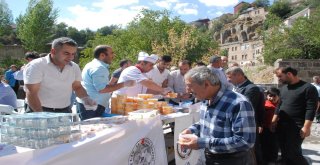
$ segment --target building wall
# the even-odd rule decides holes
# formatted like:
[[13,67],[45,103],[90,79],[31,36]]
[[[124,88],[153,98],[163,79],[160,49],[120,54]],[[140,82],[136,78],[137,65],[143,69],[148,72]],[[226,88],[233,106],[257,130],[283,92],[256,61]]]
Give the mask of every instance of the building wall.
[[21,45],[7,45],[3,46],[0,46],[0,60],[10,57],[13,59],[17,59],[24,58],[24,55],[26,51]]
[[[274,64],[275,68],[282,67],[290,66],[298,70],[298,76],[303,80],[307,82],[312,82],[312,77],[315,76],[320,76],[320,60],[312,59],[294,59],[286,60],[278,59]],[[276,76],[274,76],[274,83],[277,84],[278,84],[278,80]]]
[[266,19],[267,10],[266,12],[264,8],[258,8],[253,10],[252,10],[244,13],[240,15],[239,16],[240,20],[242,18],[251,17],[251,18],[255,17],[259,17],[264,20]]
[[263,44],[262,40],[258,40],[260,41],[252,41],[240,43],[241,42],[236,42],[228,44],[225,44],[221,46],[221,50],[222,50],[226,49],[228,52],[228,60],[230,64],[234,63],[238,63],[241,66],[249,65],[249,66],[253,65],[257,65],[262,63],[263,62],[262,53],[264,45]]
[[250,4],[246,2],[241,2],[239,3],[235,6],[234,7],[234,14],[237,14],[241,8],[244,4]]
[[309,18],[311,11],[311,9],[309,8],[307,8],[299,12],[294,15],[293,15],[285,20],[284,23],[286,26],[291,27],[296,20],[297,18],[301,17],[305,17]]

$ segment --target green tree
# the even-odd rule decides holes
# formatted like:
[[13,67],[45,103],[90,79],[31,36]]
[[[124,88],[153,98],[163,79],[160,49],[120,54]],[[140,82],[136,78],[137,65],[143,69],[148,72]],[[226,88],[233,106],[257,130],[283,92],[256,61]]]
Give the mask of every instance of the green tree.
[[54,32],[54,37],[52,38],[66,37],[68,33],[68,25],[66,23],[62,22],[61,23],[54,25],[54,30],[53,34]]
[[288,1],[278,1],[274,2],[270,7],[269,10],[269,14],[273,14],[281,18],[282,19],[284,19],[290,16],[290,13],[292,10]]
[[0,45],[3,44],[5,45],[10,44],[16,43],[16,37],[11,26],[13,25],[13,19],[11,10],[9,9],[7,4],[4,0],[0,0]]
[[212,49],[217,47],[210,37],[207,32],[201,32],[197,29],[188,25],[179,18],[177,17],[172,18],[169,11],[160,11],[144,10],[124,29],[119,29],[113,30],[112,34],[106,36],[96,35],[94,39],[89,41],[87,44],[88,47],[83,51],[83,54],[80,59],[80,66],[82,66],[93,58],[92,52],[94,47],[100,44],[107,44],[113,47],[113,50],[116,54],[115,58],[111,66],[111,70],[117,68],[120,60],[126,58],[136,62],[137,59],[137,55],[139,51],[145,51],[149,53],[155,53],[160,55],[167,54],[173,56],[174,64],[180,59],[186,58],[193,61],[196,59],[201,59],[201,57],[207,54]]
[[310,18],[302,17],[298,19],[294,23],[291,28],[287,28],[280,24],[279,23],[280,18],[273,17],[274,19],[278,19],[277,23],[271,24],[270,25],[269,29],[264,36],[265,40],[264,41],[265,47],[263,55],[266,64],[272,64],[277,59],[320,59],[319,51],[320,53],[320,22],[318,21],[320,18],[320,11],[318,8],[311,16]]
[[25,15],[21,15],[17,20],[17,35],[23,44],[26,49],[41,52],[48,52],[46,44],[48,44],[53,38],[53,28],[58,15],[58,10],[53,9],[53,0],[30,0],[26,11]]
[[120,26],[116,25],[112,25],[110,26],[105,26],[101,28],[97,29],[97,33],[100,35],[105,36],[112,34],[112,31],[118,29],[120,29]]
[[265,8],[269,6],[270,4],[269,0],[256,0],[252,3],[257,7],[265,7]]
[[6,35],[10,33],[11,31],[11,25],[13,24],[12,13],[10,9],[9,9],[7,4],[4,0],[0,0],[0,36]]

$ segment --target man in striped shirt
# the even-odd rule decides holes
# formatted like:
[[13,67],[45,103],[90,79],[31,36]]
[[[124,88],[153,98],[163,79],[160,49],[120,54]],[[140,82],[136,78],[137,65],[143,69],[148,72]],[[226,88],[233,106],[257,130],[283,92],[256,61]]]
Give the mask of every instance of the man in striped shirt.
[[[242,165],[247,165],[254,164],[254,158],[251,149],[254,145],[256,133],[256,128],[253,108],[247,99],[242,95],[234,92],[223,86],[217,76],[205,67],[196,67],[189,71],[185,76],[185,80],[187,89],[192,91],[198,100],[209,100],[207,107],[203,105],[200,109],[200,121],[194,124],[187,129],[183,131],[179,137],[179,142],[182,147],[193,149],[205,149],[206,164],[217,164],[221,165],[225,164]],[[185,134],[194,134],[188,136]]]

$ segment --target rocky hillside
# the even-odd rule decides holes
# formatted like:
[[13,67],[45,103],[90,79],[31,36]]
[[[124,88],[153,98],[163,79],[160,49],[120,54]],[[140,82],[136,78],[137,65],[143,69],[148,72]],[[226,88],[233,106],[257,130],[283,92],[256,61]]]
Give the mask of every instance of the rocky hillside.
[[223,29],[219,32],[215,32],[214,35],[214,39],[220,43],[224,44],[229,43],[236,42],[240,41],[241,42],[256,40],[260,39],[259,30],[257,29],[261,29],[265,18],[264,15],[260,15],[256,16],[253,17],[248,14],[242,14],[236,19],[230,23],[225,25],[224,25]]
[[274,67],[272,66],[260,65],[262,66],[250,66],[242,68],[249,79],[250,80],[257,84],[269,84],[273,83],[274,73],[273,75]]

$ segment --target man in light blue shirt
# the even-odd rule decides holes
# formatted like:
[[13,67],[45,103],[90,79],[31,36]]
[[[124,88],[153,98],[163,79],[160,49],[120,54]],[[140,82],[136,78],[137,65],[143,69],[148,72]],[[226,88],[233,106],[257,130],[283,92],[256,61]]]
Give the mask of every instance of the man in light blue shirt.
[[11,87],[7,84],[5,84],[0,81],[0,104],[9,105],[16,109],[17,107],[17,102],[16,104],[17,98],[17,97],[15,93]]
[[126,87],[133,86],[136,81],[128,81],[116,84],[109,85],[109,66],[114,58],[114,54],[111,47],[106,45],[100,45],[95,48],[94,53],[94,58],[90,63],[86,64],[82,72],[82,81],[81,83],[87,92],[90,97],[95,101],[96,101],[98,105],[96,109],[90,111],[89,109],[85,107],[79,98],[77,98],[77,110],[82,121],[83,120],[95,117],[101,117],[105,111],[109,106],[110,93],[121,88]]

